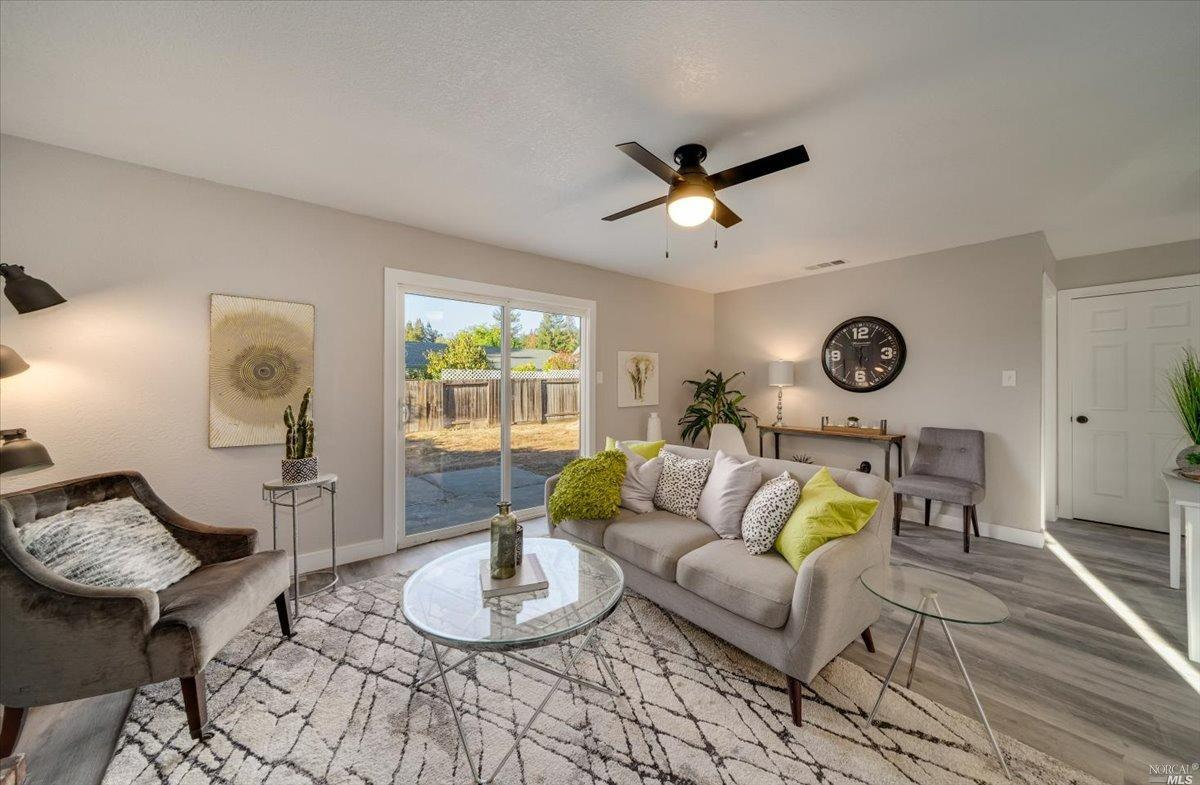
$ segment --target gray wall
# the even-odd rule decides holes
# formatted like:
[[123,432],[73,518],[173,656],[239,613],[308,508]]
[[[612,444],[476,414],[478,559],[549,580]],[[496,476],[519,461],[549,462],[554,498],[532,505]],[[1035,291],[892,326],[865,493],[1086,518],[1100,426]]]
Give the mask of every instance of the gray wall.
[[1058,260],[1056,284],[1059,289],[1075,288],[1200,273],[1200,239]]
[[[3,426],[22,426],[52,451],[57,466],[34,474],[2,478],[5,491],[117,468],[139,469],[173,506],[189,516],[219,524],[252,524],[269,533],[269,512],[260,498],[260,481],[277,475],[280,447],[208,448],[208,300],[212,291],[316,304],[316,406],[322,466],[341,475],[339,539],[344,546],[382,538],[383,268],[395,267],[597,300],[597,360],[606,382],[597,388],[597,437],[642,435],[649,408],[616,408],[617,350],[658,351],[661,359],[661,416],[667,436],[678,436],[674,423],[689,398],[680,381],[703,372],[713,354],[713,295],[438,234],[261,193],[224,186],[4,135],[0,142],[0,252],[5,262],[28,265],[30,273],[50,281],[71,301],[64,306],[19,317],[6,300],[0,305],[0,335],[32,364],[32,370],[3,381]],[[326,547],[327,529],[315,521],[301,533],[304,553]]]
[[[797,361],[797,386],[785,389],[785,422],[816,426],[823,414],[839,420],[853,414],[871,422],[887,417],[890,431],[908,434],[909,461],[921,426],[974,428],[986,431],[987,497],[979,512],[981,522],[1040,532],[1041,398],[1041,301],[1043,269],[1053,266],[1053,257],[1041,232],[719,294],[716,299],[717,351],[724,371],[746,370],[750,407],[767,422],[774,420],[775,390],[766,386],[767,363],[774,358]],[[834,386],[821,371],[820,354],[825,337],[840,321],[856,315],[877,315],[894,323],[906,337],[907,363],[897,380],[882,390],[864,394],[846,392]],[[881,450],[871,445],[824,439],[784,439],[783,456],[805,452],[830,465],[853,467],[865,457],[881,470]],[[1001,371],[1016,370],[1017,387],[1001,387]]]

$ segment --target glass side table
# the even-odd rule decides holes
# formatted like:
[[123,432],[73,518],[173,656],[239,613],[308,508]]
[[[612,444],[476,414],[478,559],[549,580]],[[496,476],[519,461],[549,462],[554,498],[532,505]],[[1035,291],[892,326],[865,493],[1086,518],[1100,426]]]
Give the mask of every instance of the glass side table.
[[[271,503],[273,548],[278,548],[277,526],[278,508],[282,507],[291,510],[293,556],[292,585],[293,615],[299,619],[299,598],[331,589],[338,582],[336,555],[336,517],[335,504],[338,478],[336,474],[321,474],[316,479],[302,483],[287,483],[277,480],[264,482],[262,486],[263,499]],[[297,509],[320,499],[328,493],[330,502],[331,552],[331,566],[329,570],[316,570],[300,575],[298,563],[298,542]],[[297,491],[316,491],[303,498],[297,498]]]
[[868,726],[872,725],[897,666],[910,639],[916,631],[906,685],[911,686],[919,651],[924,624],[927,618],[938,620],[940,624],[1006,777],[1011,777],[1005,758],[951,634],[948,622],[978,625],[989,625],[1003,622],[1010,616],[1007,606],[991,593],[965,580],[932,570],[906,565],[876,565],[863,572],[859,579],[868,590],[886,602],[913,613],[913,617],[887,672],[878,697],[868,717]]

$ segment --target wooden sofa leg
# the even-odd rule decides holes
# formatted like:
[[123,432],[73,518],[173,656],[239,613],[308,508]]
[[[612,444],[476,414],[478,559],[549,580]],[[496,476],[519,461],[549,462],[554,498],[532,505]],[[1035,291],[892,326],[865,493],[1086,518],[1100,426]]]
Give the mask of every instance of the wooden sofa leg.
[[971,515],[973,532],[975,537],[980,537],[978,524],[977,509],[975,505],[971,505]]
[[792,720],[793,724],[798,727],[802,727],[802,701],[801,682],[787,674],[787,684]]
[[862,631],[861,636],[865,646],[869,653],[875,653],[875,649],[871,629],[869,626]]
[[970,545],[971,509],[969,505],[963,505],[963,548],[964,552],[969,553]]
[[19,739],[28,712],[28,708],[5,706],[3,710],[3,718],[0,722],[0,758],[5,758],[13,754],[16,745]]
[[287,593],[283,592],[275,598],[275,604],[277,609],[281,631],[284,637],[289,638],[293,637],[291,612],[287,599]]
[[924,501],[925,514],[924,517],[924,523],[927,527],[930,525],[931,511],[931,499],[927,498]]
[[190,734],[193,739],[201,739],[208,738],[211,734],[207,727],[208,721],[205,678],[202,671],[198,671],[194,677],[184,677],[180,679],[181,687]]
[[894,536],[900,536],[900,527],[903,498],[901,493],[894,493],[894,522],[893,520]]

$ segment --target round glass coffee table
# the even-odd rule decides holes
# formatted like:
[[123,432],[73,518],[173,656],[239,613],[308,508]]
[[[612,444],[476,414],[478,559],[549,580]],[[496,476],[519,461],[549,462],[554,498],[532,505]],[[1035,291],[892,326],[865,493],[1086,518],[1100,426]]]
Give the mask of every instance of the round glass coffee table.
[[938,620],[940,624],[1006,777],[1010,775],[1005,758],[951,634],[948,623],[987,625],[1001,623],[1009,617],[1008,607],[991,593],[965,580],[928,569],[905,565],[876,565],[863,572],[860,578],[863,585],[882,600],[913,613],[913,617],[887,672],[878,697],[868,717],[868,727],[872,724],[898,664],[915,628],[916,634],[905,687],[911,685],[919,652],[924,623],[927,618]]
[[[435,666],[415,684],[416,689],[439,679],[451,709],[461,745],[476,782],[482,785],[493,781],[554,694],[567,682],[599,690],[614,697],[623,694],[597,633],[599,624],[616,610],[624,590],[624,575],[619,565],[602,551],[563,540],[540,537],[524,539],[525,558],[535,553],[549,585],[547,589],[486,599],[482,595],[480,563],[489,561],[490,543],[467,547],[433,560],[416,571],[405,583],[402,607],[405,620],[431,645]],[[518,733],[490,776],[483,777],[481,753],[477,764],[468,748],[460,711],[450,691],[447,674],[480,656],[499,655],[503,661],[520,663],[557,677],[550,689]],[[559,669],[521,655],[517,651],[551,645],[584,634],[582,642],[563,655],[564,667]],[[586,650],[597,659],[605,685],[572,674],[577,660]],[[460,660],[448,665],[444,654],[447,647],[467,652]]]

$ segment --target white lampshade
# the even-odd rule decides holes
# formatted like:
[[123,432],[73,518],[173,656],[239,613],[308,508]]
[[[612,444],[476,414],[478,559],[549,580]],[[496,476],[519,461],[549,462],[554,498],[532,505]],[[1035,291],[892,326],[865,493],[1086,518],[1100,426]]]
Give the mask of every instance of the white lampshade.
[[785,387],[794,385],[794,363],[789,361],[773,361],[769,363],[768,376],[768,386]]
[[720,423],[713,426],[709,441],[709,449],[714,452],[720,450],[730,455],[739,456],[749,455],[742,432],[732,423]]

